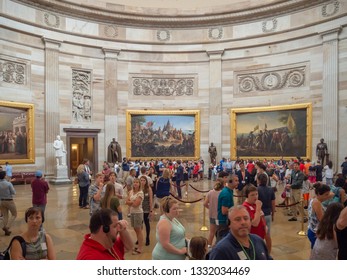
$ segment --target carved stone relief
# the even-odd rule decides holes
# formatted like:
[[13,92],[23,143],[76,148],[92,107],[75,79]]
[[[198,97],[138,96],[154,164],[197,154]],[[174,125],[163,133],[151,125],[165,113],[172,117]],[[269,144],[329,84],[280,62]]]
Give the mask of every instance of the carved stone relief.
[[192,75],[183,77],[177,77],[177,75],[172,75],[172,77],[165,75],[142,75],[138,74],[140,75],[135,75],[130,78],[131,87],[131,91],[134,95],[138,96],[142,95],[147,96],[183,96],[185,95],[190,96],[194,94],[197,81],[197,77]]
[[262,72],[263,73],[256,73],[237,75],[238,87],[240,93],[245,93],[257,91],[268,91],[281,89],[286,88],[294,88],[302,86],[305,84],[305,73],[306,67],[304,66],[302,67],[294,68],[282,70]]
[[329,17],[335,14],[339,11],[340,5],[339,1],[333,1],[333,2],[323,5],[322,10],[322,16],[325,17]]
[[157,39],[160,41],[166,41],[170,40],[171,35],[169,30],[158,30],[157,33]]
[[72,117],[73,121],[78,122],[90,122],[92,114],[91,78],[91,71],[85,71],[72,69],[72,74]]
[[44,13],[44,21],[47,26],[58,28],[60,25],[60,18],[56,15],[52,13]]
[[271,20],[267,21],[263,21],[262,24],[262,29],[263,33],[273,32],[276,31],[277,27],[277,20],[278,19],[274,18]]
[[223,28],[221,27],[213,27],[215,28],[210,28],[208,32],[209,39],[212,39],[217,40],[222,39],[223,35]]
[[104,27],[104,33],[106,37],[108,37],[113,38],[118,36],[118,28],[116,26],[112,25],[108,25]]
[[19,85],[25,85],[27,80],[26,74],[27,72],[27,66],[25,63],[21,63],[0,58],[0,81],[1,83],[5,83]]

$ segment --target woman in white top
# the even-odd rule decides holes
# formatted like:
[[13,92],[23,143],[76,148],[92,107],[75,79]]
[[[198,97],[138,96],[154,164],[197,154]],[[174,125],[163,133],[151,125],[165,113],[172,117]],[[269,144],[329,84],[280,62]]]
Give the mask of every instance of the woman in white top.
[[324,168],[325,172],[326,184],[329,186],[333,185],[333,176],[332,161],[331,162],[330,160]]
[[126,201],[126,206],[127,204],[130,208],[131,220],[131,225],[134,229],[137,237],[138,244],[138,248],[135,248],[133,252],[134,255],[143,253],[142,252],[143,244],[143,235],[142,230],[143,226],[143,212],[142,203],[144,198],[144,194],[140,186],[140,180],[136,177],[133,182],[133,188],[129,193],[129,195]]

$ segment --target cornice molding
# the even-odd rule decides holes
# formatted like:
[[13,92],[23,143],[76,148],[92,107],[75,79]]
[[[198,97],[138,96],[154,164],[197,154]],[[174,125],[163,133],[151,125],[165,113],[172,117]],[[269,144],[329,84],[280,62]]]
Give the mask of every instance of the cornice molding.
[[269,14],[273,17],[294,12],[323,4],[331,3],[331,0],[318,0],[314,1],[308,0],[290,0],[275,4],[255,8],[247,10],[232,10],[232,4],[229,9],[222,13],[198,15],[171,16],[165,15],[149,15],[134,13],[126,13],[119,11],[110,11],[106,9],[73,4],[62,1],[52,0],[11,0],[20,3],[56,14],[67,15],[77,18],[99,21],[104,23],[115,24],[121,26],[151,27],[162,28],[180,28],[189,26],[198,27],[204,27],[219,26],[223,24],[231,24],[268,18]]

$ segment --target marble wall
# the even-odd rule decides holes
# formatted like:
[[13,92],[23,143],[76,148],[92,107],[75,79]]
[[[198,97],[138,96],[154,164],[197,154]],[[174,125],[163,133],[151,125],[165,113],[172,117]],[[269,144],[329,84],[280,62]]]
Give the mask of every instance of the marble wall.
[[[35,104],[35,164],[14,167],[25,171],[43,167],[49,174],[53,160],[53,151],[50,146],[58,133],[65,138],[64,128],[100,128],[98,154],[99,167],[106,157],[107,145],[114,136],[126,151],[126,109],[171,110],[200,109],[201,123],[200,155],[209,162],[208,147],[210,142],[216,143],[219,157],[229,157],[231,148],[230,108],[237,108],[312,103],[312,151],[321,137],[325,138],[335,167],[342,162],[347,153],[347,130],[343,128],[347,122],[347,37],[346,24],[347,6],[345,1],[332,1],[288,14],[236,23],[210,27],[196,26],[181,28],[153,28],[113,25],[106,22],[90,20],[25,5],[20,1],[2,0],[0,6],[2,15],[0,36],[1,60],[24,64],[27,68],[25,85],[18,85],[0,80],[0,100],[30,103]],[[134,91],[133,82],[138,77],[157,78],[175,78],[192,79],[194,85],[189,94],[162,96],[139,94]],[[87,90],[91,97],[91,119],[77,120],[73,118],[74,73],[88,73]],[[270,77],[262,83],[252,85],[246,81]],[[277,86],[274,76],[283,80],[281,86]],[[82,85],[81,94],[85,93]]]

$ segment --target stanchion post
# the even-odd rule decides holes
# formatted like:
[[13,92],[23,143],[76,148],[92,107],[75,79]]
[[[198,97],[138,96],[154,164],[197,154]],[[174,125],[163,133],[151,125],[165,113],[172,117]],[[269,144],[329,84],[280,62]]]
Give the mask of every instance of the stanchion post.
[[[207,231],[210,229],[206,226],[205,221],[206,223],[206,209],[203,204],[203,224],[201,228],[200,227],[200,231]],[[203,203],[204,205],[205,198],[205,194],[203,197]]]
[[187,180],[185,187],[186,190],[185,191],[186,198],[188,199],[188,186],[189,182]]
[[[304,229],[304,211],[299,211],[302,213],[301,216],[301,229],[297,234],[300,236],[306,236],[307,234],[305,230]],[[300,201],[302,209],[305,209],[303,208],[304,206],[304,202],[303,197],[301,197],[301,201]]]

